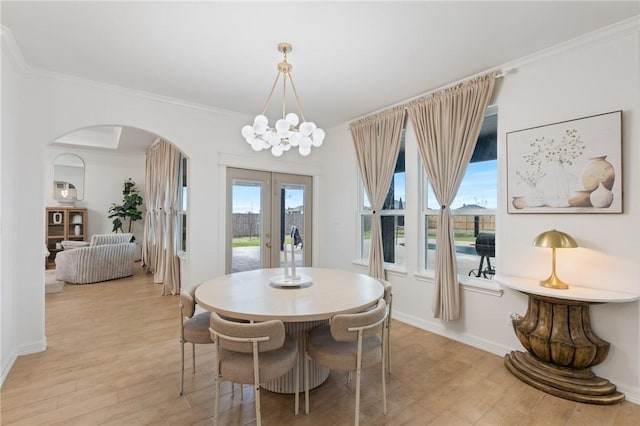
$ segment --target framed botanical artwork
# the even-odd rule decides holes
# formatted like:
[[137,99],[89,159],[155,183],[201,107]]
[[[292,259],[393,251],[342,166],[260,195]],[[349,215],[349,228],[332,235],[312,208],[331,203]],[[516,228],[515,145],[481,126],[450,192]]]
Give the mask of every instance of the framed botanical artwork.
[[622,213],[622,191],[621,134],[622,110],[520,130],[507,133],[507,192],[509,213]]

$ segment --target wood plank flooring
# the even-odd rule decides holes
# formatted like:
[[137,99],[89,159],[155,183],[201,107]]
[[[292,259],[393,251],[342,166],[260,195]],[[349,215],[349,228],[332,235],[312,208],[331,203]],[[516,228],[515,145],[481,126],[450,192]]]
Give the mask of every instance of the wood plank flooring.
[[[180,358],[178,296],[160,296],[160,286],[153,284],[151,277],[138,270],[133,277],[85,286],[65,285],[63,293],[46,295],[46,330],[48,348],[45,352],[19,357],[1,389],[1,425],[35,425],[213,425],[212,355],[210,346],[197,346],[197,372],[191,375],[190,366],[185,373],[185,395],[179,396]],[[396,321],[392,325],[392,373],[388,378],[389,415],[382,414],[379,369],[364,371],[360,424],[367,425],[640,425],[640,406],[629,402],[610,406],[579,404],[543,393],[519,381],[505,369],[502,358]],[[262,391],[262,412],[264,425],[349,425],[353,423],[354,391],[347,385],[344,374],[332,373],[326,383],[311,392],[311,410],[309,415],[293,415],[293,396]],[[223,383],[221,425],[255,424],[253,390],[246,386],[232,397],[229,384]]]

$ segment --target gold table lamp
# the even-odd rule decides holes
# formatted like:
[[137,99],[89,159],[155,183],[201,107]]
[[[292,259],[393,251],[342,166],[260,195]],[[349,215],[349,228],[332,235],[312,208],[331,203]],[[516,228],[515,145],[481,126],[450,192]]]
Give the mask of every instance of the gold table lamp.
[[545,287],[557,289],[568,289],[569,287],[566,283],[559,279],[556,274],[556,248],[576,248],[577,244],[575,240],[566,233],[552,229],[553,230],[546,231],[537,236],[533,241],[533,245],[537,247],[547,247],[552,248],[552,271],[550,276],[546,280],[540,281],[540,285]]

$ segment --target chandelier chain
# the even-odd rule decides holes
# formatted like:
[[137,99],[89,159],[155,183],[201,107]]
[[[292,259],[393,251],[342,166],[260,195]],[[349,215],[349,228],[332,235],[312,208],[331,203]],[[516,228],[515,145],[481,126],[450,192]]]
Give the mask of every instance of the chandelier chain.
[[280,71],[278,71],[278,72],[275,79],[264,106],[262,112],[263,116],[265,114],[268,106],[271,99],[280,77]]
[[287,73],[289,76],[291,84],[294,94],[296,101],[302,120],[302,121],[306,121],[299,98],[293,79],[293,77],[289,74],[291,73]]

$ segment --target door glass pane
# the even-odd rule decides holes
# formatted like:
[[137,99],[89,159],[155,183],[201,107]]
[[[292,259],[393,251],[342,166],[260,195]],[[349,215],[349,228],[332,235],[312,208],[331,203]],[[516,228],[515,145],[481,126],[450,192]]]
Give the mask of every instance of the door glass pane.
[[234,180],[232,190],[232,272],[237,272],[257,269],[261,267],[261,237],[262,223],[261,204],[262,182]]
[[284,266],[284,260],[286,255],[287,264],[291,266],[292,245],[293,243],[293,254],[297,266],[305,266],[304,262],[305,238],[305,207],[304,202],[306,189],[304,185],[288,184],[282,184],[280,187],[280,237],[279,241],[280,247],[280,266]]

